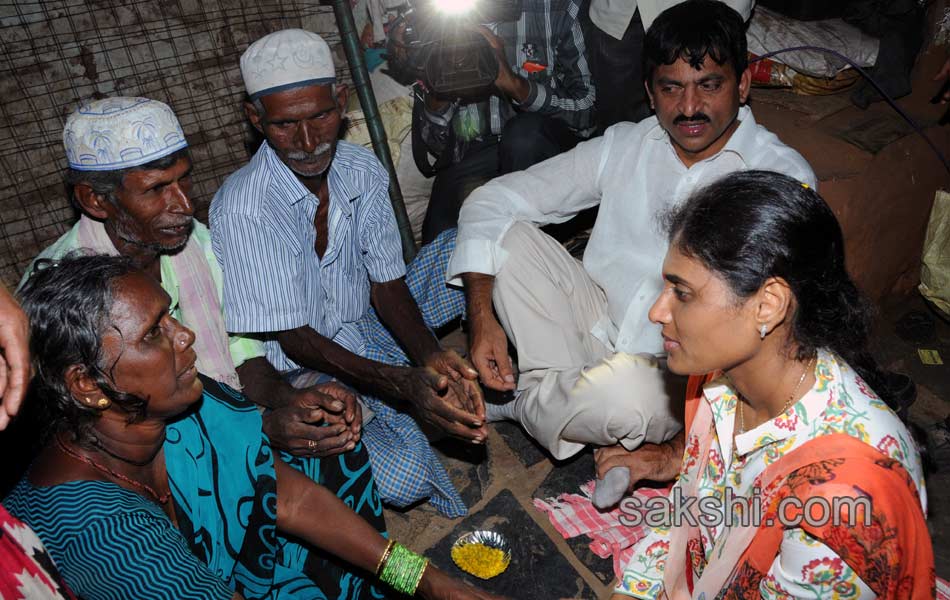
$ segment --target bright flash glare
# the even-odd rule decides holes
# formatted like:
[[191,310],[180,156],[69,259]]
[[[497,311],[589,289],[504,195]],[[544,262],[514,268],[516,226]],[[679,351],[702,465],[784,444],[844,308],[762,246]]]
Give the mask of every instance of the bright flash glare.
[[475,6],[476,0],[434,0],[434,4],[437,9],[444,14],[451,15],[460,15],[469,11]]

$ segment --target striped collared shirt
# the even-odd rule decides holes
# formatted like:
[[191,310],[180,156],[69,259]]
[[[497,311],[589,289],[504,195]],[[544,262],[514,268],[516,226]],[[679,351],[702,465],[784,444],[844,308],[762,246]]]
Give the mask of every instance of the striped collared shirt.
[[306,325],[356,354],[365,353],[365,342],[356,323],[370,308],[370,284],[404,277],[405,271],[398,231],[388,195],[388,175],[370,150],[340,141],[328,174],[329,202],[327,249],[322,259],[317,257],[314,220],[320,200],[308,191],[265,142],[248,164],[230,176],[214,196],[209,214],[212,236],[212,247],[224,273],[224,303],[227,329],[232,332],[263,334],[267,359],[280,371],[299,367],[282,350],[273,333]]

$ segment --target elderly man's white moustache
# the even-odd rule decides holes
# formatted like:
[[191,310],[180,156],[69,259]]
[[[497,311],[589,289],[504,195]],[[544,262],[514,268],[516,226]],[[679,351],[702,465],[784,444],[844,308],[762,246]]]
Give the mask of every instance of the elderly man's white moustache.
[[308,162],[315,161],[321,158],[332,149],[332,145],[329,143],[323,143],[317,146],[313,152],[293,151],[287,153],[287,158],[295,161]]

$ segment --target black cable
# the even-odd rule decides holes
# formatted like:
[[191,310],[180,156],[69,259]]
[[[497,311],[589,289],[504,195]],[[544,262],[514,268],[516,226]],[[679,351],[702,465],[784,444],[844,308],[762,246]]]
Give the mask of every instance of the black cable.
[[929,137],[925,134],[922,128],[903,110],[897,105],[894,99],[889,96],[873,78],[873,77],[851,59],[841,53],[831,49],[814,46],[797,46],[773,51],[751,59],[749,64],[780,54],[796,51],[806,51],[806,50],[823,52],[833,55],[846,62],[868,81],[893,109],[910,124],[913,129],[923,138],[940,160],[946,170],[950,174],[950,163]]

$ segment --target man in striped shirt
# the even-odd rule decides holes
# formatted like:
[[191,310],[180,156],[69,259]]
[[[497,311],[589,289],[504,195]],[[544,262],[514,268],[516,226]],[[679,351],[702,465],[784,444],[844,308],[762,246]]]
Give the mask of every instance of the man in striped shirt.
[[338,140],[348,90],[337,84],[329,48],[319,36],[302,30],[284,30],[268,35],[251,45],[240,59],[249,100],[244,106],[250,122],[266,139],[249,163],[228,178],[213,198],[210,215],[213,249],[224,271],[224,301],[228,330],[263,340],[268,361],[288,377],[304,378],[330,375],[361,392],[364,409],[363,440],[368,449],[382,498],[399,507],[427,498],[448,516],[464,515],[466,508],[414,420],[379,400],[378,396],[404,402],[422,419],[442,431],[479,444],[485,440],[484,409],[476,371],[455,352],[442,349],[431,330],[460,315],[464,302],[459,291],[447,289],[442,276],[454,237],[454,229],[423,249],[408,270],[402,259],[400,240],[389,198],[387,173],[369,150]]
[[[437,158],[435,165],[437,171],[423,227],[423,243],[427,243],[443,231],[456,225],[461,206],[468,194],[480,185],[501,174],[521,170],[570,149],[593,132],[595,92],[588,63],[584,36],[578,18],[581,4],[576,0],[522,0],[519,20],[493,23],[477,28],[493,49],[498,66],[498,73],[489,98],[473,102],[423,92],[424,109],[414,111],[422,117],[413,123],[417,136],[412,142],[422,141],[427,151]],[[400,52],[392,52],[391,62],[400,56]]]

